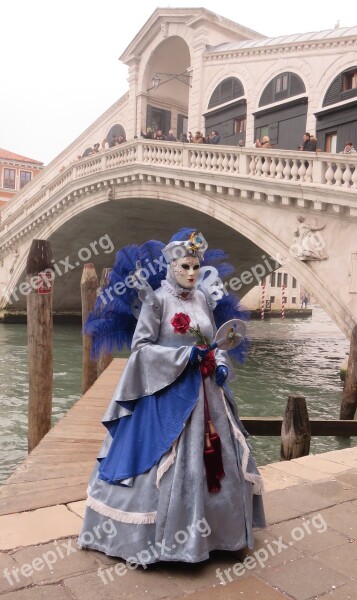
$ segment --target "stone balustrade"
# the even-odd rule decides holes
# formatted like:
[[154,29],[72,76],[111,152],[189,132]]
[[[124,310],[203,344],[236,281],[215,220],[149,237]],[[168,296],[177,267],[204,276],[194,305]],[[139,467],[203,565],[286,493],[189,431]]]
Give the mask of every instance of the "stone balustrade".
[[[259,198],[264,183],[268,199],[276,198],[277,190],[282,184],[282,204],[289,204],[289,196],[294,196],[294,186],[303,184],[306,190],[310,190],[315,194],[321,193],[321,198],[316,198],[317,203],[322,201],[322,196],[333,189],[350,193],[343,201],[336,197],[331,201],[337,214],[339,203],[349,206],[350,216],[357,216],[357,155],[317,153],[269,149],[241,148],[229,146],[216,146],[143,140],[129,142],[76,161],[71,164],[45,186],[43,182],[47,170],[36,180],[32,182],[31,188],[22,190],[1,213],[0,240],[24,219],[39,209],[44,204],[73,182],[106,173],[126,167],[143,165],[157,168],[157,176],[166,178],[178,171],[185,172],[188,177],[195,175],[197,185],[197,174],[201,172],[203,185],[205,181],[204,174],[218,174],[226,178],[225,186],[235,185],[239,181],[249,182],[254,198]],[[268,182],[274,185],[274,190],[269,196]],[[287,192],[286,184],[291,185],[291,193]],[[253,194],[256,185],[257,195]]]

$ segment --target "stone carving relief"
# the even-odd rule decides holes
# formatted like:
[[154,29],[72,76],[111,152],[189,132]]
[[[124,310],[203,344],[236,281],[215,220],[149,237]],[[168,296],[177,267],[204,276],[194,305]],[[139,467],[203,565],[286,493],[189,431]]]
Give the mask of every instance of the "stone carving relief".
[[308,221],[302,216],[297,217],[297,225],[294,233],[295,239],[293,243],[290,247],[290,252],[297,258],[302,261],[320,261],[328,258],[325,248],[325,243],[320,232],[325,228],[325,224],[319,224],[316,219]]
[[163,38],[166,39],[168,36],[168,23],[166,22],[162,22],[161,25],[161,30]]
[[10,253],[14,256],[11,267],[10,266],[9,273],[11,274],[13,273],[15,265],[19,257],[19,254],[18,249],[14,248],[16,249],[10,249]]

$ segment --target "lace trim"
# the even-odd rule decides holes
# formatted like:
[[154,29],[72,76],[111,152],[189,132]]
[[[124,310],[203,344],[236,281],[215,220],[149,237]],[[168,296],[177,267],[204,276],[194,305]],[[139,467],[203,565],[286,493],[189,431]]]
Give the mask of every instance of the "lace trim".
[[157,514],[155,510],[155,512],[140,513],[136,512],[128,512],[113,508],[108,506],[96,499],[89,495],[86,502],[86,505],[96,512],[104,516],[111,518],[117,521],[132,524],[151,524],[156,523],[156,518]]
[[257,495],[262,495],[264,492],[264,484],[263,479],[260,474],[255,474],[247,472],[248,462],[250,451],[246,441],[245,437],[241,431],[237,426],[233,419],[230,411],[227,405],[227,401],[224,394],[222,390],[221,391],[224,405],[227,416],[232,427],[233,433],[235,437],[243,448],[242,467],[243,474],[245,480],[251,482],[253,485],[253,493]]
[[177,285],[174,285],[170,283],[166,279],[161,282],[161,285],[167,292],[176,297],[180,297],[183,293],[185,296],[185,300],[189,299],[190,300],[194,297],[195,291],[195,289],[188,290]]
[[158,469],[157,471],[156,484],[157,488],[159,488],[160,482],[163,475],[167,472],[174,462],[176,457],[176,453],[177,439],[173,444],[170,453],[166,459],[163,463]]

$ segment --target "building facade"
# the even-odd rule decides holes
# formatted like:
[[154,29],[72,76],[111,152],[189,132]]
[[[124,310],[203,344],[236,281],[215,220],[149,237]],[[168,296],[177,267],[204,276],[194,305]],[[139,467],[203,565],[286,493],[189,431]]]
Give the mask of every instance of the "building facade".
[[0,207],[8,202],[14,195],[17,191],[21,189],[37,175],[43,167],[43,163],[14,153],[0,148]]
[[128,141],[141,136],[147,129],[162,130],[165,135],[172,128],[179,139],[181,132],[187,133],[219,131],[220,144],[252,146],[256,139],[268,134],[273,147],[292,151],[302,144],[303,134],[307,131],[317,136],[317,147],[324,152],[341,152],[347,140],[357,145],[357,26],[269,38],[202,8],[157,8],[119,58],[128,66],[128,91],[102,115],[58,157],[55,167],[69,164],[85,153],[86,149],[99,142],[103,148],[119,133]]
[[260,311],[264,309],[264,311],[282,311],[283,307],[288,310],[300,309],[306,292],[302,290],[299,282],[292,274],[282,267],[273,272],[258,285],[253,288],[242,298],[242,302],[249,310],[256,311]]

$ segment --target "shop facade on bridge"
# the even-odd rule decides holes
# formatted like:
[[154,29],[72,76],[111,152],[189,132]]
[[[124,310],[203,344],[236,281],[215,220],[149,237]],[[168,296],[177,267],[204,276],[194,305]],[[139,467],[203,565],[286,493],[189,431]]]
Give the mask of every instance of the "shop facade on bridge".
[[203,9],[161,8],[156,10],[125,51],[120,58],[129,68],[129,88],[125,102],[118,102],[118,111],[113,106],[95,123],[101,131],[95,138],[109,142],[110,132],[113,127],[120,128],[127,140],[139,137],[149,128],[162,131],[166,136],[171,128],[179,140],[181,134],[199,131],[205,135],[216,129],[220,133],[220,144],[252,146],[256,139],[268,135],[274,148],[295,150],[301,143],[305,130],[317,136],[319,150],[340,152],[348,139],[357,145],[357,26],[271,38]]

